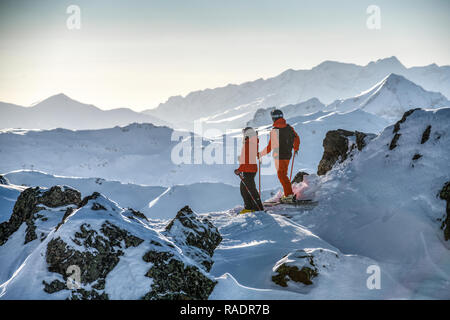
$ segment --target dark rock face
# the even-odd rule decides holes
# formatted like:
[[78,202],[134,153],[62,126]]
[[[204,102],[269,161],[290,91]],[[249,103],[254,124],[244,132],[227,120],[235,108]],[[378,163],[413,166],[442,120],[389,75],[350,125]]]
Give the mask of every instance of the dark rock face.
[[430,136],[432,126],[430,125],[428,125],[424,132],[423,132],[421,140],[421,144],[423,144],[427,142]]
[[[393,130],[394,136],[389,145],[389,150],[392,150],[396,148],[397,146],[398,141],[401,136],[400,132],[399,134],[401,124],[405,122],[408,117],[417,110],[420,110],[420,108],[415,108],[417,109],[412,109],[405,112],[401,119],[394,125],[394,129]],[[422,140],[424,139],[422,136]]]
[[205,267],[206,272],[211,269],[213,262],[211,258],[213,255],[215,248],[219,245],[222,240],[222,238],[216,227],[206,218],[201,219],[187,206],[179,211],[176,216],[166,227],[166,234],[174,239],[175,242],[181,246],[184,253]]
[[[101,225],[100,233],[93,229],[87,224],[81,225],[79,232],[75,233],[73,241],[78,245],[89,250],[84,251],[80,251],[68,245],[60,238],[53,239],[47,244],[46,259],[48,266],[48,270],[62,275],[65,280],[67,280],[67,271],[70,266],[76,266],[81,270],[80,281],[82,285],[92,284],[94,289],[90,290],[78,289],[72,292],[72,299],[84,299],[88,298],[93,299],[107,298],[107,294],[96,290],[104,290],[105,279],[108,273],[116,266],[119,261],[119,257],[124,254],[123,249],[130,247],[136,247],[144,241],[138,238],[110,223],[107,221]],[[55,292],[68,288],[54,281],[49,284],[44,283],[44,290],[49,293]]]
[[25,189],[19,196],[13,209],[13,212],[9,220],[0,224],[0,245],[3,245],[14,232],[18,230],[22,223],[26,223],[27,225],[25,244],[37,238],[34,222],[36,215],[39,211],[45,208],[39,205],[42,205],[53,208],[70,205],[78,205],[81,201],[81,194],[76,190],[67,187],[55,186],[44,192],[38,187]]
[[442,224],[442,228],[444,231],[444,237],[447,242],[450,238],[450,181],[448,181],[441,190],[439,195],[441,199],[446,200],[446,216]]
[[319,273],[314,261],[313,256],[303,251],[301,251],[296,254],[295,259],[305,259],[306,261],[305,265],[300,268],[294,265],[290,265],[286,263],[281,264],[275,271],[277,274],[272,277],[272,281],[277,284],[283,287],[287,287],[288,286],[287,282],[290,280],[302,283],[306,285],[311,285],[313,278],[318,276]]
[[9,185],[9,182],[7,178],[2,175],[0,175],[0,184],[7,185]]
[[154,264],[145,275],[153,279],[152,290],[145,295],[142,299],[149,300],[163,299],[166,300],[204,300],[208,298],[217,283],[212,280],[201,272],[197,267],[186,265],[181,261],[175,257],[173,253],[169,252],[151,250],[143,256],[144,261]]
[[[342,162],[346,160],[350,152],[355,148],[356,148],[360,151],[365,147],[366,143],[366,138],[372,138],[375,136],[373,134],[369,134],[356,131],[354,132],[341,129],[328,131],[323,141],[324,153],[322,158],[319,164],[317,174],[322,175],[326,174],[338,161],[342,163]],[[349,145],[349,137],[354,137],[356,144]]]
[[310,175],[306,172],[301,171],[297,173],[292,181],[292,183],[299,183],[303,182],[304,176],[308,175]]

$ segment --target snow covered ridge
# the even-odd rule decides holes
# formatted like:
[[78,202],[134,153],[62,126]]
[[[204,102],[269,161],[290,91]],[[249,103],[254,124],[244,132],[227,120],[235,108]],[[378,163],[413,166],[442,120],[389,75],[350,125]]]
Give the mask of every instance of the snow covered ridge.
[[213,263],[211,259],[215,249],[222,239],[216,228],[205,218],[201,219],[187,207],[183,208],[162,232],[141,213],[131,209],[123,209],[97,192],[81,200],[79,191],[68,187],[55,186],[45,191],[37,187],[24,190],[17,199],[13,212],[9,220],[0,224],[0,284],[0,298],[7,299],[207,299],[217,282],[208,273]]
[[315,198],[320,204],[307,214],[295,215],[291,218],[342,251],[366,256],[377,261],[377,265],[403,288],[410,292],[405,297],[449,298],[450,257],[448,198],[448,189],[450,176],[450,107],[433,110],[414,109],[409,111],[395,124],[386,128],[380,135],[373,139],[360,151],[355,152],[343,162],[337,161],[330,171],[320,178],[315,180],[310,176],[306,177],[312,187],[316,189]]
[[51,129],[58,128],[63,128],[76,130],[110,128],[110,127],[127,125],[134,122],[145,123],[152,123],[156,125],[166,125],[167,123],[155,117],[124,108],[108,110],[103,110],[89,104],[85,104],[72,99],[62,93],[50,97],[32,106],[28,107],[20,106],[8,103],[0,102],[0,129],[5,128]]
[[177,96],[169,98],[165,103],[161,103],[158,107],[144,112],[172,123],[177,123],[182,126],[190,125],[193,120],[214,115],[219,115],[233,109],[239,110],[243,113],[250,109],[253,113],[260,108],[280,107],[316,98],[326,104],[331,103],[337,99],[345,99],[355,96],[380,82],[390,74],[394,73],[402,76],[430,91],[440,92],[450,99],[450,67],[433,65],[418,67],[407,68],[395,57],[391,57],[372,62],[365,66],[331,61],[326,61],[309,70],[287,70],[279,75],[268,79],[261,79],[236,85],[229,85],[224,87],[191,92],[186,97]]
[[355,97],[343,100],[338,100],[327,106],[325,110],[334,110],[342,112],[346,112],[351,110],[360,109],[384,118],[390,121],[395,121],[403,115],[403,113],[413,108],[429,108],[450,107],[450,101],[440,93],[425,90],[421,87],[400,75],[395,74],[391,74],[368,90]]

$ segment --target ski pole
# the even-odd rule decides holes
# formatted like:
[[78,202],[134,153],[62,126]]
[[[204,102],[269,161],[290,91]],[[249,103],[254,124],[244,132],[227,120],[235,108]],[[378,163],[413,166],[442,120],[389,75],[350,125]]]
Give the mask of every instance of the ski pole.
[[290,175],[290,181],[292,181],[292,176],[294,164],[295,156],[296,152],[294,152],[292,163]]
[[261,199],[261,170],[260,172],[261,168],[261,161],[262,160],[258,159],[259,164],[258,168],[259,182],[259,195]]
[[256,207],[260,208],[260,210],[263,211],[263,209],[262,207],[261,209],[259,205],[256,201],[249,189],[244,181],[243,176],[242,178],[242,173],[238,174],[239,178],[240,176],[241,181],[246,189],[248,193],[253,201],[255,203]]
[[261,200],[261,168],[261,159],[259,157],[259,142],[258,131],[256,131],[257,139],[257,149],[258,167],[258,171],[259,189],[259,194]]

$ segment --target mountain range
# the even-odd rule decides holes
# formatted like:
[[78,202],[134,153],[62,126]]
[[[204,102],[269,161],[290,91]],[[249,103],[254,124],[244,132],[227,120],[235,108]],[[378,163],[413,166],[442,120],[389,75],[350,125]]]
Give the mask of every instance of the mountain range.
[[81,103],[68,97],[67,95],[61,93],[50,97],[30,107],[26,107],[7,103],[0,102],[0,128],[12,128],[45,129],[64,128],[73,130],[92,129],[100,129],[127,125],[134,122],[145,123],[151,123],[159,125],[166,125],[167,123],[153,116],[137,112],[127,108],[123,108],[108,110],[103,110],[93,105]]
[[450,98],[450,66],[438,66],[434,64],[426,66],[406,68],[395,56],[361,66],[354,64],[326,61],[309,70],[287,70],[275,77],[247,82],[238,85],[230,84],[223,87],[192,92],[185,96],[174,96],[154,109],[143,112],[157,117],[181,127],[192,127],[192,121],[201,118],[216,120],[230,118],[229,110],[237,109],[241,115],[248,112],[252,113],[260,108],[279,107],[291,104],[297,104],[315,97],[325,104],[329,104],[338,99],[345,99],[357,96],[362,92],[373,87],[392,73],[403,76],[427,90],[441,93]]
[[[447,105],[450,94],[450,66],[438,66],[434,64],[428,66],[407,68],[394,56],[361,66],[354,64],[326,61],[309,70],[287,70],[276,77],[248,82],[237,85],[231,84],[224,87],[191,92],[184,97],[176,96],[170,98],[156,108],[138,112],[126,108],[103,110],[95,106],[76,101],[63,94],[52,96],[30,107],[26,107],[0,102],[0,128],[52,129],[63,128],[75,130],[86,129],[99,129],[117,126],[125,126],[134,122],[168,126],[193,131],[193,120],[202,120],[205,128],[226,129],[240,129],[253,119],[258,110],[276,107],[283,108],[288,117],[310,114],[319,111],[335,110],[340,112],[357,108],[394,120],[407,109],[413,107],[427,107]],[[267,111],[260,111],[256,116],[266,118]],[[259,119],[254,124],[260,123]]]

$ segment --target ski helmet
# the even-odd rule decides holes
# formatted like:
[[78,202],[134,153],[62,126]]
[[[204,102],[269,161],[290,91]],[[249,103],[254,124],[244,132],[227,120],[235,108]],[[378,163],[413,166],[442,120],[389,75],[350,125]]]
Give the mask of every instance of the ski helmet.
[[247,127],[242,130],[244,137],[244,139],[250,138],[257,135],[257,132],[251,127]]
[[283,118],[283,114],[281,110],[277,109],[273,109],[275,110],[272,110],[270,114],[271,114],[272,121],[275,122],[277,119],[282,118]]

